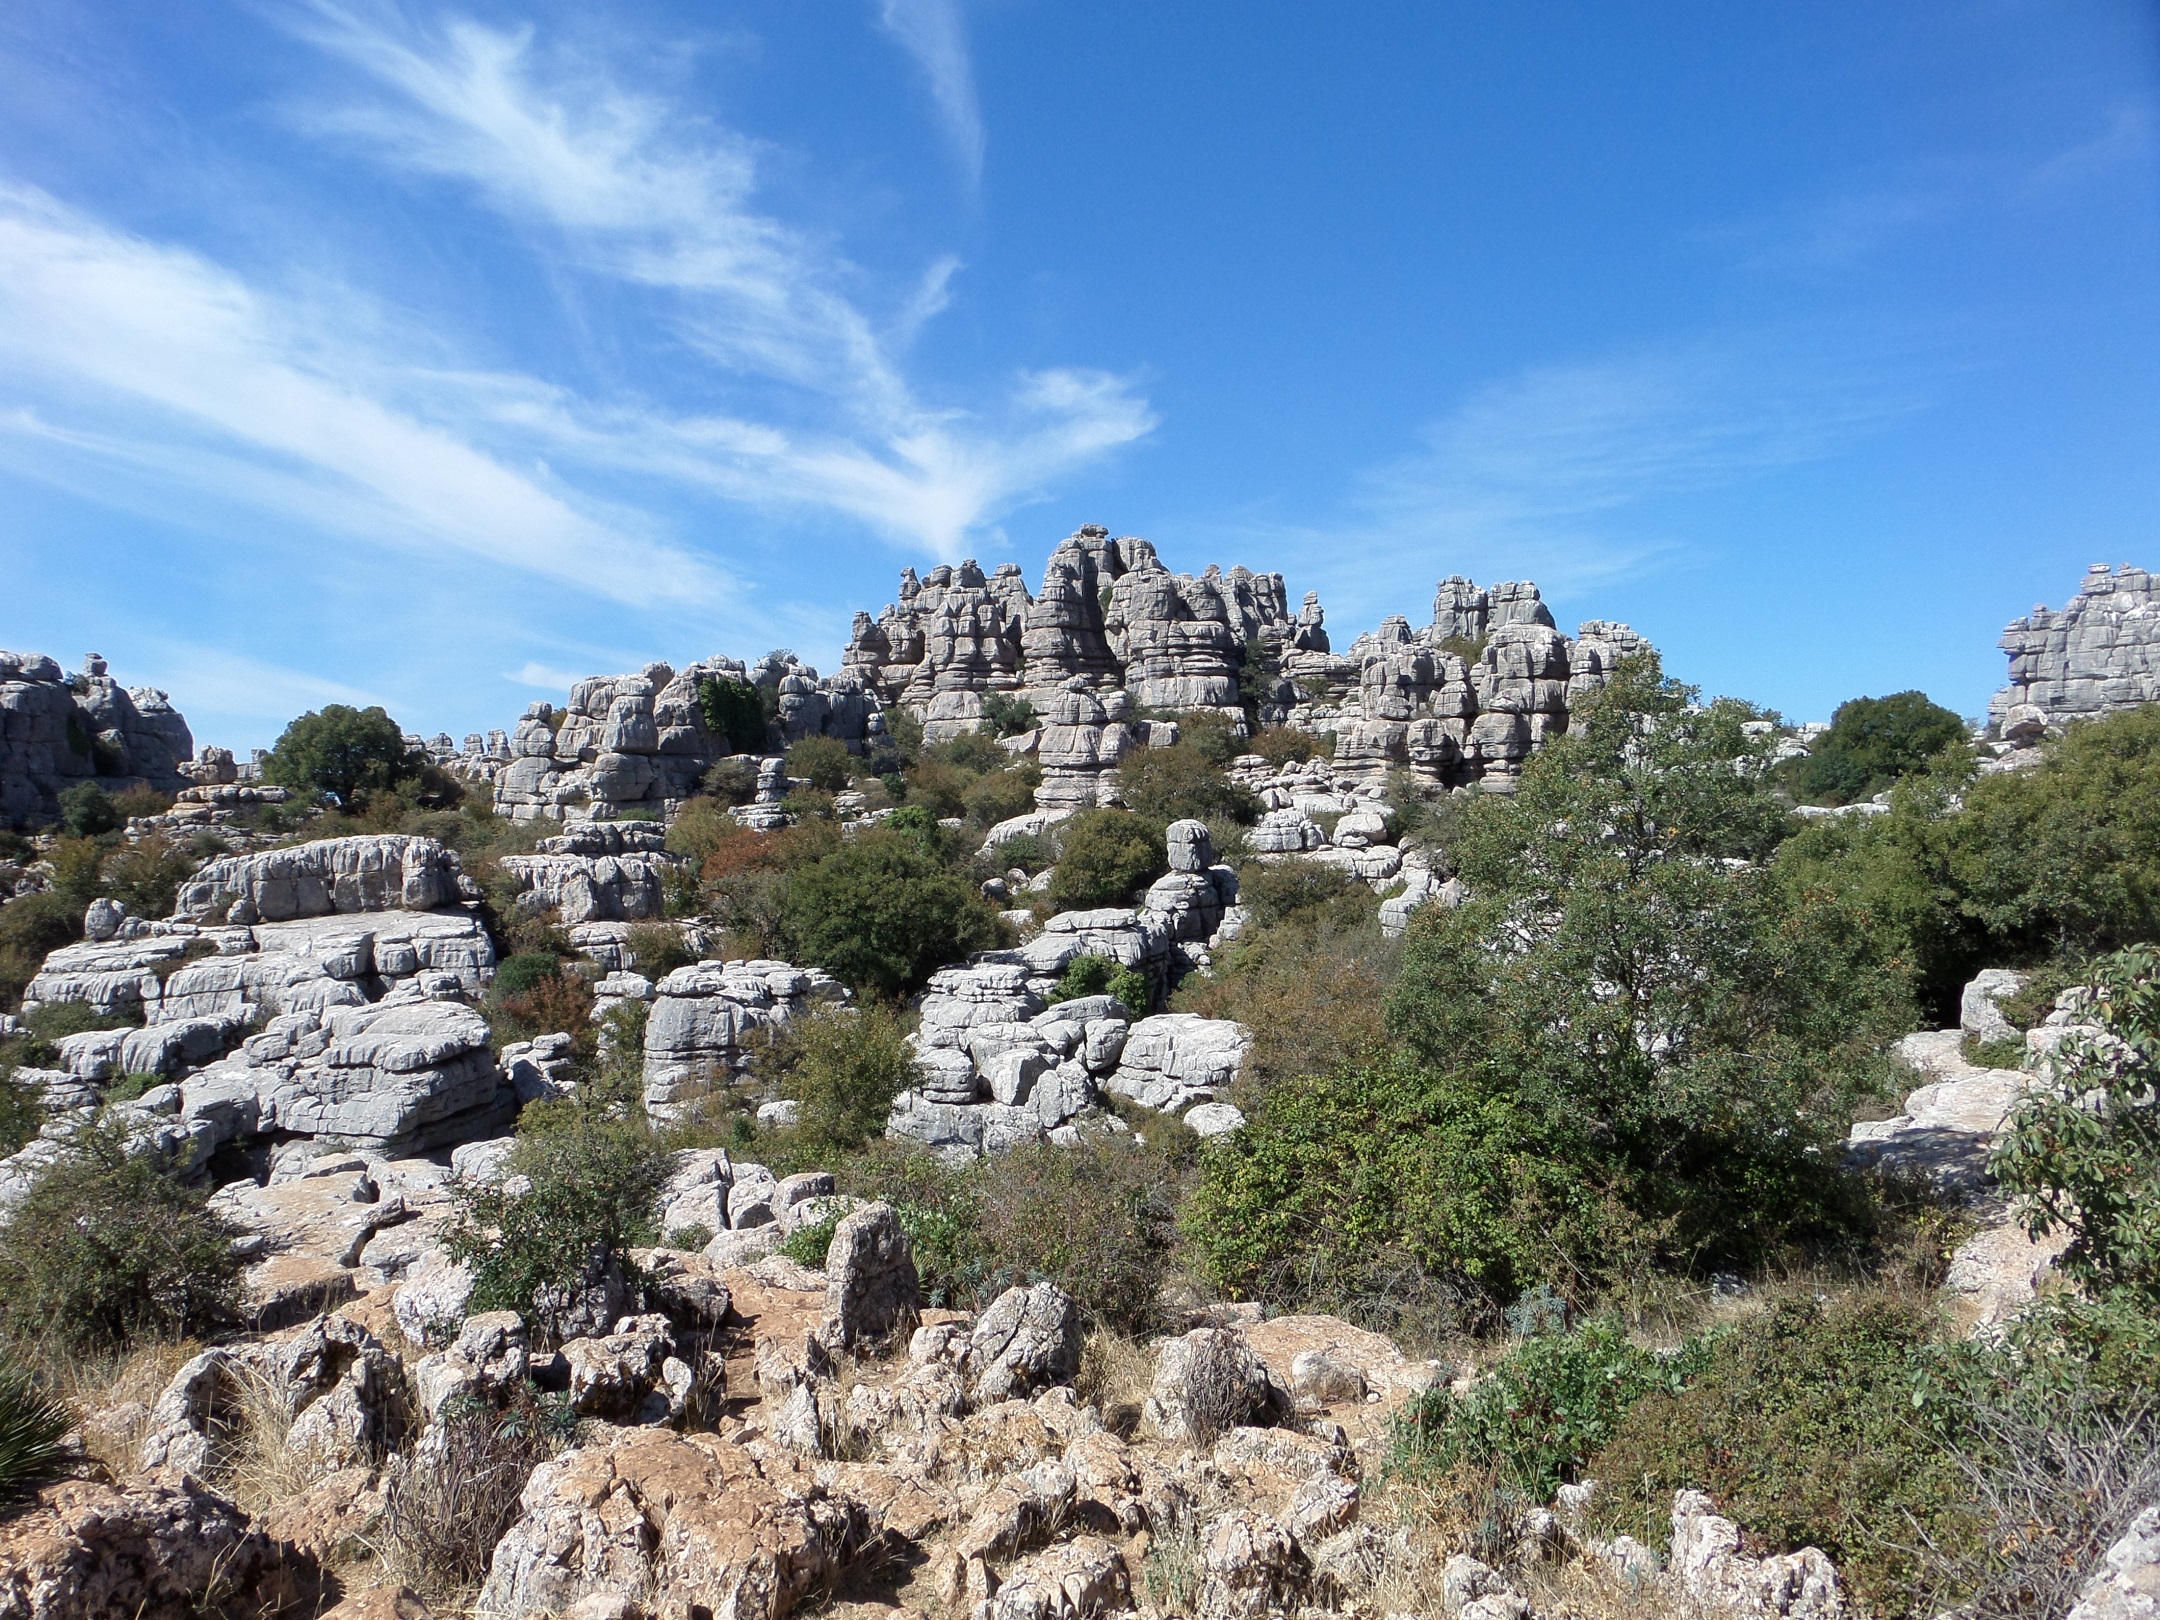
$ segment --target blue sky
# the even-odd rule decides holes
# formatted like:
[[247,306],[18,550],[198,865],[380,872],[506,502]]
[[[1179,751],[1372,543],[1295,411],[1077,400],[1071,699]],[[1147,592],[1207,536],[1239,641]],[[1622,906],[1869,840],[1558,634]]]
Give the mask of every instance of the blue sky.
[[451,6],[359,0],[14,0],[0,15],[0,646],[109,657],[123,679],[167,686],[205,741],[263,746],[292,714],[330,700],[383,702],[412,730],[484,730],[585,673],[786,645],[831,669],[853,609],[887,602],[900,566],[966,556],[1038,569],[1054,540],[1088,520],[1152,538],[1174,568],[1241,562],[1319,591],[1343,640],[1392,611],[1423,621],[1439,576],[1539,579],[1561,620],[1621,618],[1653,637],[1677,675],[1812,719],[1848,696],[1917,686],[1971,714],[2001,680],[2003,622],[2071,591],[2089,561],[2160,563],[2160,23],[2143,0],[1188,5],[1061,0],[743,0]]

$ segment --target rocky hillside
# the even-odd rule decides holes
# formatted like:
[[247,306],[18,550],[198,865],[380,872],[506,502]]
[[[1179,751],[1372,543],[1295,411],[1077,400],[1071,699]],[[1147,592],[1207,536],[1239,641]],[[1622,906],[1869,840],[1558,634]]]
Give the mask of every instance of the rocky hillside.
[[381,711],[310,714],[254,762],[195,745],[164,695],[0,654],[0,1096],[0,1494],[0,1616],[289,1614],[570,1616],[1430,1614],[1497,1617],[2132,1615],[2154,1581],[2160,1275],[2149,1239],[2160,1040],[2160,710],[2140,684],[2146,575],[2096,572],[2069,611],[2012,627],[2013,681],[1982,738],[1917,693],[1859,701],[1807,729],[1680,686],[1623,625],[1557,630],[1534,585],[1441,581],[1429,624],[1393,618],[1336,652],[1315,597],[1293,613],[1280,575],[1170,573],[1147,543],[1087,527],[1057,546],[1034,593],[1016,568],[913,570],[827,678],[784,653],[593,677],[488,738],[409,737]]

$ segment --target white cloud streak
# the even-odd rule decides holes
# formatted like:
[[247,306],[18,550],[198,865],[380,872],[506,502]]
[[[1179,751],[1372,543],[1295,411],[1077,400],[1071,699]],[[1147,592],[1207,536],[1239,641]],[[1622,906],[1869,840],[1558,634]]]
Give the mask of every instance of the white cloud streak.
[[13,394],[35,379],[68,406],[99,415],[99,430],[76,430],[17,404],[0,417],[0,432],[40,439],[52,448],[183,481],[214,484],[252,503],[307,516],[310,522],[405,545],[445,544],[493,563],[599,588],[632,603],[653,600],[663,577],[695,599],[717,595],[720,579],[697,558],[603,523],[545,479],[521,473],[447,428],[423,419],[366,386],[386,369],[296,325],[291,315],[229,273],[193,254],[110,230],[31,188],[0,185],[0,350]]
[[926,76],[948,138],[970,184],[980,184],[986,141],[971,65],[968,43],[959,0],[880,0],[881,23],[919,63]]
[[[1095,371],[1053,368],[1016,377],[995,419],[919,401],[894,359],[946,303],[957,260],[935,260],[883,328],[839,288],[861,274],[827,248],[750,206],[757,177],[752,143],[584,70],[546,73],[529,30],[508,33],[457,20],[431,38],[384,11],[313,0],[303,36],[362,72],[377,95],[305,118],[315,132],[356,140],[396,170],[465,183],[506,219],[550,234],[586,273],[671,295],[680,336],[722,370],[782,385],[808,405],[765,422],[587,401],[536,385],[516,408],[533,426],[607,465],[644,465],[754,505],[823,507],[864,522],[890,538],[956,557],[971,531],[1042,492],[1060,476],[1152,431],[1157,418],[1129,381]],[[916,17],[912,37],[937,38],[940,25]],[[964,45],[954,16],[949,27],[964,71]],[[812,427],[778,426],[791,414]]]

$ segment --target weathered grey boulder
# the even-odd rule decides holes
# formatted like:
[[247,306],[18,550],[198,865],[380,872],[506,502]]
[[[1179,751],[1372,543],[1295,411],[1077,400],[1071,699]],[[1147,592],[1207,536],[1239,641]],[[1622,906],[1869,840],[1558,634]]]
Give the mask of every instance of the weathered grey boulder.
[[174,910],[175,918],[249,923],[339,914],[400,910],[423,911],[456,903],[460,897],[456,856],[433,839],[399,834],[375,834],[326,840],[253,854],[221,857],[203,867],[181,886]]
[[1070,1381],[1078,1373],[1083,1339],[1081,1322],[1076,1302],[1049,1282],[1008,1289],[976,1320],[960,1363],[970,1399],[980,1405],[1029,1396],[1041,1389]]
[[[2091,565],[2075,597],[2060,611],[2041,605],[2007,627],[1999,645],[2009,657],[2009,680],[1990,703],[1990,720],[1996,734],[2018,744],[2036,741],[2040,731],[2160,699],[2160,581],[2147,571],[2126,564],[2115,570],[2098,563]],[[2041,724],[2036,729],[2029,711],[2037,711]]]
[[892,1206],[881,1201],[860,1206],[842,1218],[835,1229],[826,1258],[827,1297],[820,1337],[833,1349],[866,1352],[890,1349],[914,1332],[921,1306],[920,1284],[909,1241]]
[[747,1066],[753,1037],[777,1029],[820,1004],[844,1000],[847,993],[823,971],[798,969],[776,960],[707,961],[675,970],[658,983],[647,1023],[644,1050],[645,1105],[651,1116],[665,1121],[738,1075]]
[[109,674],[105,660],[93,652],[71,683],[55,660],[44,655],[0,651],[0,825],[52,822],[59,817],[58,794],[79,783],[92,780],[115,792],[132,782],[145,782],[161,791],[174,792],[189,785],[183,768],[193,755],[193,740],[185,721],[164,692],[149,687],[123,689]]
[[1235,1021],[1208,1019],[1188,1013],[1167,1013],[1140,1020],[1130,1027],[1116,1070],[1109,1075],[1107,1089],[1153,1109],[1178,1112],[1195,1102],[1210,1102],[1235,1080],[1251,1043],[1251,1033]]
[[1697,1491],[1676,1492],[1672,1510],[1672,1538],[1669,1567],[1684,1591],[1711,1614],[1734,1617],[1780,1616],[1790,1620],[1837,1620],[1844,1613],[1836,1572],[1828,1557],[1812,1546],[1792,1554],[1756,1557],[1744,1553],[1738,1525],[1716,1513],[1712,1499]]

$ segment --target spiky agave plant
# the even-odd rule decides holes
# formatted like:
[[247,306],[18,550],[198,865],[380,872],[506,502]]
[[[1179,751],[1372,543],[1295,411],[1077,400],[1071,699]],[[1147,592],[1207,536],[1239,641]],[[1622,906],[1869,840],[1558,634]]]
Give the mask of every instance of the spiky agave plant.
[[62,1438],[72,1426],[73,1418],[65,1406],[43,1393],[22,1369],[0,1361],[0,1498],[15,1495],[54,1473],[63,1454]]

